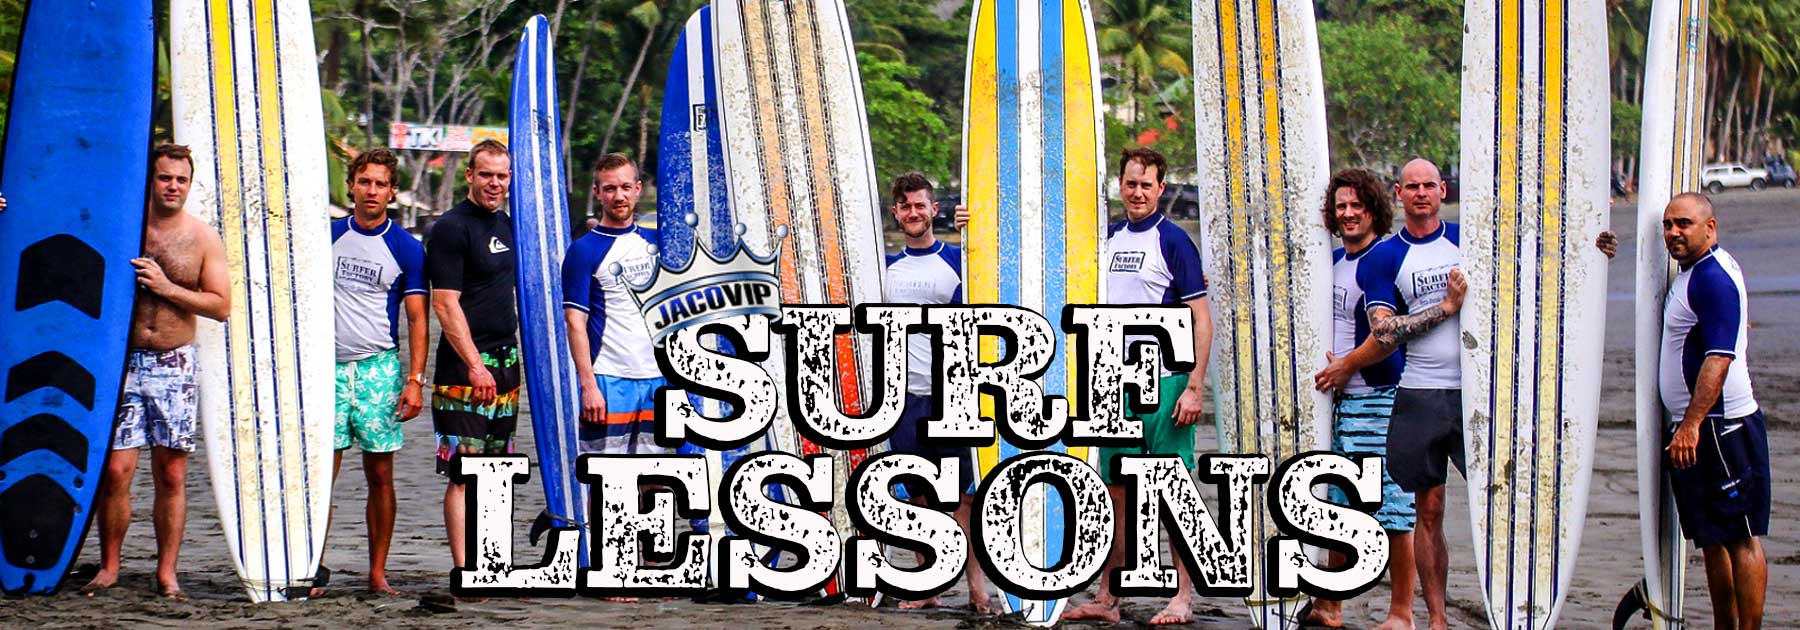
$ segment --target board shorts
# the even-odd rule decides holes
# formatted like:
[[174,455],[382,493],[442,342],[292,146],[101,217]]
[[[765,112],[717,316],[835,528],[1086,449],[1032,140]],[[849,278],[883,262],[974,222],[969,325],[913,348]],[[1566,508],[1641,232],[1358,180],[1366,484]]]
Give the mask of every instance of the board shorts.
[[345,450],[355,445],[367,453],[391,453],[399,450],[403,443],[402,423],[396,416],[398,401],[405,385],[398,349],[394,348],[357,360],[335,363],[335,411],[334,450]]
[[[1381,505],[1374,515],[1385,531],[1408,532],[1414,529],[1416,514],[1412,494],[1400,489],[1389,473],[1386,455],[1390,421],[1397,388],[1387,387],[1370,392],[1343,395],[1336,405],[1332,438],[1332,451],[1351,457],[1375,457],[1383,460],[1381,491]],[[1330,501],[1340,505],[1350,505],[1347,494],[1335,484],[1330,491]]]
[[116,413],[112,444],[114,450],[136,449],[149,445],[190,453],[196,449],[197,421],[197,385],[195,377],[194,348],[190,345],[168,350],[131,350],[127,356],[125,377],[119,406]]
[[[1771,508],[1771,483],[1765,414],[1760,410],[1742,418],[1724,419],[1711,415],[1701,426],[1695,464],[1685,469],[1675,469],[1666,450],[1663,455],[1663,465],[1669,473],[1679,519],[1683,532],[1696,546],[1704,548],[1767,535]],[[1665,450],[1678,424],[1670,424],[1664,437]]]
[[1459,474],[1466,476],[1466,461],[1462,421],[1461,389],[1421,389],[1398,387],[1395,396],[1386,443],[1387,459],[1387,472],[1401,490],[1414,494],[1446,484],[1449,465],[1454,464]]
[[655,443],[654,411],[656,390],[668,384],[663,377],[636,379],[600,374],[595,379],[606,403],[606,416],[601,423],[580,422],[578,429],[579,450],[583,454],[663,454],[669,450]]
[[433,424],[438,443],[437,472],[441,475],[448,475],[452,458],[457,454],[502,454],[511,452],[513,435],[516,427],[521,377],[520,352],[517,346],[503,346],[479,353],[481,360],[496,383],[496,398],[487,405],[477,405],[472,402],[473,390],[459,360],[440,357],[432,397]]
[[1116,455],[1175,455],[1181,458],[1184,468],[1191,471],[1195,468],[1194,441],[1197,424],[1179,427],[1175,420],[1175,407],[1188,382],[1188,374],[1176,374],[1161,377],[1158,382],[1158,409],[1151,414],[1136,414],[1127,409],[1126,416],[1143,424],[1143,442],[1142,446],[1118,447],[1099,447],[1099,469],[1105,482],[1111,486],[1123,483],[1116,478],[1112,469]]
[[[973,493],[977,482],[972,448],[964,446],[957,447],[932,445],[926,437],[926,418],[932,414],[933,402],[928,396],[909,394],[904,395],[904,409],[888,442],[889,452],[904,453],[921,456],[935,463],[945,457],[954,457],[957,461],[958,487],[962,488],[964,494]],[[898,482],[899,490],[898,497],[902,499],[925,496],[927,485],[915,479]]]

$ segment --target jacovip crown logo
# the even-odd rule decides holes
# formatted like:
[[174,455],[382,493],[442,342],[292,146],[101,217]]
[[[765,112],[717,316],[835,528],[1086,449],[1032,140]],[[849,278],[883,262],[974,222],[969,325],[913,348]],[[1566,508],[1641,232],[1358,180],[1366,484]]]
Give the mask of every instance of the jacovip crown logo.
[[[780,319],[780,284],[775,264],[787,235],[786,225],[776,227],[773,251],[760,255],[742,245],[746,227],[740,224],[727,251],[713,251],[703,243],[696,242],[693,255],[681,267],[666,267],[658,263],[644,284],[625,280],[638,304],[654,344],[661,345],[667,336],[683,329],[735,316],[762,315],[775,319]],[[697,216],[690,214],[683,219],[690,227],[697,225]],[[622,269],[611,269],[617,276]]]

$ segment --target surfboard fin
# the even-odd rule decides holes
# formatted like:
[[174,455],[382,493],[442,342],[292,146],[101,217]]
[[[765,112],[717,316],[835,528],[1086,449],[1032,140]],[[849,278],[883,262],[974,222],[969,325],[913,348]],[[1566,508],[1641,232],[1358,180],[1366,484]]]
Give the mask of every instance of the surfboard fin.
[[532,546],[538,546],[543,535],[552,529],[556,526],[556,521],[546,509],[539,514],[534,520],[529,530],[528,537]]
[[1650,614],[1647,595],[1647,580],[1640,579],[1620,600],[1613,616],[1612,623],[1613,630],[1624,630],[1634,616],[1641,612],[1645,619],[1649,619]]

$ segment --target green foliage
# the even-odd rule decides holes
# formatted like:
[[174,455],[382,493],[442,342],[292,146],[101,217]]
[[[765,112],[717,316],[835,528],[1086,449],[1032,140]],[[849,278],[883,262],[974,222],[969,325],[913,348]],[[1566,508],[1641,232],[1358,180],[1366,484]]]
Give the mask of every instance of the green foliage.
[[899,174],[911,171],[920,171],[942,186],[957,169],[951,162],[958,149],[956,137],[945,122],[933,109],[933,102],[927,95],[908,86],[909,81],[917,80],[922,74],[920,70],[907,64],[883,61],[865,53],[859,53],[858,57],[873,153],[879,182],[887,182]]
[[1422,31],[1417,21],[1405,14],[1388,14],[1371,23],[1321,22],[1319,28],[1333,168],[1368,167],[1383,171],[1416,155],[1444,164],[1455,163],[1458,152],[1459,76],[1444,69],[1435,55],[1408,40]]
[[1612,141],[1612,153],[1616,156],[1637,156],[1640,152],[1640,139],[1642,120],[1642,109],[1640,105],[1626,100],[1615,98],[1612,103],[1611,137]]

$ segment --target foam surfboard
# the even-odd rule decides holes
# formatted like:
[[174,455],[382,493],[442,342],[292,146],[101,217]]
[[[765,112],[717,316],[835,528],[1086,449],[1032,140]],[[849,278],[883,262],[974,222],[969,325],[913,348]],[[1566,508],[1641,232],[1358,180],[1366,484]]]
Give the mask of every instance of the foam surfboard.
[[1462,85],[1462,257],[1469,288],[1461,314],[1463,408],[1469,503],[1477,573],[1492,627],[1553,628],[1574,570],[1586,509],[1598,412],[1606,301],[1606,260],[1593,243],[1607,225],[1610,134],[1605,7],[1599,3],[1566,3],[1561,0],[1470,0],[1465,6],[1464,73]]
[[[883,251],[880,238],[880,209],[855,51],[841,0],[731,0],[713,4],[715,66],[718,76],[720,115],[730,209],[746,229],[742,244],[762,253],[775,251],[780,228],[788,231],[778,264],[782,304],[872,304],[882,300]],[[870,341],[865,335],[841,335],[835,347],[840,410],[859,415],[873,396]],[[778,421],[769,430],[776,448],[799,455],[831,454],[837,481],[830,518],[845,540],[854,534],[843,491],[850,472],[872,452],[827,450],[800,437],[791,425]],[[778,350],[770,360],[777,382],[784,382]],[[835,579],[824,589],[829,597],[843,594]]]
[[213,486],[229,550],[242,583],[253,602],[303,598],[313,583],[326,533],[332,476],[333,404],[333,349],[333,321],[324,131],[311,18],[305,3],[264,0],[172,0],[171,17],[174,137],[192,148],[196,168],[187,209],[220,231],[226,253],[231,289],[231,313],[224,324],[200,318],[197,334],[200,411]]
[[1,190],[6,191],[11,209],[0,213],[0,372],[5,397],[0,404],[0,589],[7,593],[54,593],[78,553],[92,518],[91,507],[111,441],[135,293],[135,272],[129,261],[141,253],[154,60],[151,2],[100,3],[40,2],[30,4],[24,19],[8,118]]
[[[714,54],[711,7],[702,7],[688,18],[674,48],[665,85],[658,152],[657,193],[660,262],[668,269],[684,268],[698,255],[729,256],[739,248],[738,225],[730,206],[719,117],[717,78],[713,68]],[[745,447],[723,451],[684,446],[682,452],[703,455],[707,461],[710,488],[718,488],[724,471],[744,456],[773,447],[767,434]],[[697,531],[709,531],[716,524],[725,535],[719,509],[719,494],[714,492],[708,507],[709,518],[693,522]],[[690,395],[703,414],[714,419],[723,417],[732,411],[721,402],[697,395]],[[731,344],[707,339],[708,346],[730,352]],[[772,496],[781,497],[778,487]]]
[[586,567],[588,487],[576,481],[575,464],[578,453],[579,384],[564,322],[561,277],[563,259],[570,243],[568,201],[560,131],[553,45],[548,21],[539,14],[526,23],[515,58],[509,124],[510,151],[513,173],[509,197],[517,257],[516,276],[518,289],[525,382],[540,476],[546,495],[546,510],[532,526],[530,538],[535,542],[547,527],[577,527],[583,532],[578,557]]
[[[1099,260],[1106,215],[1101,184],[1105,171],[1095,38],[1088,4],[1083,0],[1007,2],[976,0],[971,16],[963,128],[965,201],[971,217],[963,240],[966,304],[1015,304],[1056,319],[1065,304],[1097,304],[1101,295]],[[1059,493],[1041,483],[1027,490],[1021,527],[1022,542],[1030,561],[1040,567],[1054,566],[1067,554],[1066,509]],[[1002,609],[1033,625],[1055,625],[1069,604],[1066,599],[1043,601],[1002,592]],[[1074,349],[1058,330],[1058,354],[1041,380],[1048,395],[1073,395],[1075,371],[1067,361]],[[974,450],[978,471],[984,477],[1003,460],[1021,454],[1021,449],[1004,440]],[[1059,443],[1047,449],[1091,461],[1090,448],[1069,448]]]
[[1664,440],[1669,425],[1658,387],[1663,305],[1675,268],[1660,235],[1663,209],[1674,195],[1699,189],[1699,176],[1703,162],[1708,0],[1659,0],[1653,4],[1649,25],[1644,84],[1637,210],[1635,339],[1637,456],[1641,538],[1646,571],[1637,607],[1648,612],[1653,629],[1667,630],[1681,627],[1687,546],[1681,534],[1672,493],[1663,474]]
[[[1312,3],[1298,0],[1194,2],[1194,58],[1202,240],[1214,334],[1209,377],[1214,387],[1213,409],[1222,451],[1268,455],[1276,465],[1303,452],[1328,449],[1332,402],[1313,388],[1311,376],[1322,368],[1330,347],[1332,279],[1331,243],[1318,208],[1324,195],[1329,163],[1322,85]],[[1252,622],[1262,628],[1296,628],[1304,598],[1269,595],[1264,547],[1252,546],[1252,593],[1246,598]],[[1267,540],[1278,532],[1260,493],[1251,523],[1251,540]]]

